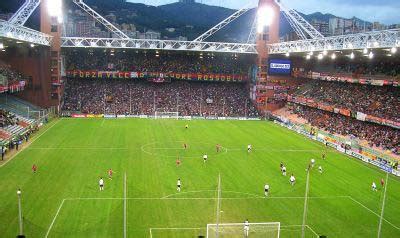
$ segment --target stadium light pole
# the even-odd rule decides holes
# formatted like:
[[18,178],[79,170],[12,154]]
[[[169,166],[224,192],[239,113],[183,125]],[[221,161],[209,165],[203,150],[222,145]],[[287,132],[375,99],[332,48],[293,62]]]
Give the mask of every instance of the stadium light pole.
[[307,215],[308,196],[309,188],[309,181],[310,171],[311,170],[307,169],[306,190],[305,192],[304,207],[303,214],[302,229],[302,233],[301,238],[305,238],[305,230]]
[[20,189],[18,189],[17,192],[18,202],[19,218],[19,234],[20,235],[16,236],[21,238],[26,236],[23,235],[23,221],[22,208],[21,199],[22,193]]

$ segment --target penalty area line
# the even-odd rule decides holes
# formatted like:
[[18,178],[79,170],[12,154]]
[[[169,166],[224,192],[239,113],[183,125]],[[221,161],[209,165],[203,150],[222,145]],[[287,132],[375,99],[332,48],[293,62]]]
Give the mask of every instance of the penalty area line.
[[47,238],[57,218],[61,209],[62,208],[64,203],[66,200],[67,199],[63,199],[59,207],[58,208],[58,209],[49,227],[45,236],[45,238]]
[[[380,217],[380,215],[369,208],[360,202],[353,198],[354,197],[349,196],[349,197],[352,201],[356,203],[365,209],[378,217]],[[400,228],[389,221],[387,219],[383,218],[381,218],[385,221],[390,225],[398,230],[400,230]]]

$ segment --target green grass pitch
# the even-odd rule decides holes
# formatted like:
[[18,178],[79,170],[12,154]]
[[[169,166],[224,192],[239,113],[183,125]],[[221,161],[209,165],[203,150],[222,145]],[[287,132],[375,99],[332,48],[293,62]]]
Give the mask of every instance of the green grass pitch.
[[[47,131],[42,134],[26,149],[0,169],[0,238],[16,237],[18,230],[18,211],[16,190],[20,187],[22,191],[25,236],[30,237],[95,237],[99,238],[130,237],[197,237],[205,234],[207,224],[216,222],[218,174],[221,174],[221,223],[241,223],[247,218],[251,222],[281,222],[281,237],[300,237],[306,181],[306,168],[311,158],[316,158],[316,166],[322,165],[324,171],[322,175],[315,168],[311,171],[306,233],[308,237],[314,237],[311,229],[320,235],[331,237],[377,237],[383,193],[378,181],[385,176],[384,172],[329,149],[325,162],[321,158],[321,153],[326,147],[269,122],[231,121],[195,121],[120,119],[61,119],[50,124]],[[381,237],[400,237],[400,180],[389,175],[385,210]],[[279,165],[282,160],[286,165],[289,174],[294,173],[298,182],[292,187],[289,183],[289,176],[285,177],[280,173]],[[270,198],[264,198],[263,189],[265,182],[271,186]],[[99,176],[105,177],[105,190],[100,192],[98,186]],[[178,177],[182,179],[182,191],[177,194],[176,185]],[[106,173],[110,167],[115,171],[113,179],[109,180]],[[253,144],[254,151],[248,155],[246,150],[247,144]],[[215,147],[217,143],[223,145],[222,152],[216,154]],[[371,191],[372,180],[378,184],[378,192]],[[38,172],[34,175],[30,169],[34,163],[38,166]],[[178,155],[182,158],[182,165],[177,167],[175,163]],[[201,156],[208,152],[209,159],[205,165]],[[183,142],[190,147],[186,150],[181,149]],[[189,123],[189,130],[183,127]]]

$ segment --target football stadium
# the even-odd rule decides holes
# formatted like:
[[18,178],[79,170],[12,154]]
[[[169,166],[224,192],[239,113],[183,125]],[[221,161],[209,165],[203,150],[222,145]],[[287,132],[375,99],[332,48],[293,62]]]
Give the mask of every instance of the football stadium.
[[[391,238],[400,237],[400,42],[400,18],[389,18],[391,13],[400,11],[400,4],[390,1],[365,1],[365,7],[350,1],[346,6],[358,9],[352,17],[332,6],[342,3],[330,0],[320,6],[313,6],[314,0],[307,0],[307,10],[294,1],[264,0],[245,1],[183,0],[176,1],[76,0],[5,0],[0,2],[0,139],[2,156],[0,162],[0,237],[135,238],[269,238],[366,237]],[[382,12],[373,16],[368,12],[371,7]]]

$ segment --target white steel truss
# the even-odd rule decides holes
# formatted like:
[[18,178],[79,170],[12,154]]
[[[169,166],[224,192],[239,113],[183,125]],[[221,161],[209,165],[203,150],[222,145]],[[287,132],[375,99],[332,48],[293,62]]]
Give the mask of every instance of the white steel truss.
[[0,37],[2,37],[16,40],[30,43],[39,45],[50,46],[50,45],[52,41],[52,36],[33,30],[29,28],[17,25],[12,24],[7,21],[0,20]]
[[249,3],[241,9],[237,11],[207,31],[192,41],[195,42],[201,42],[203,41],[214,34],[215,33],[220,30],[233,21],[241,16],[245,13],[250,10],[250,7],[251,3]]
[[211,42],[197,42],[185,41],[163,40],[141,39],[128,39],[106,38],[96,38],[74,37],[61,37],[61,47],[66,48],[91,48],[126,49],[160,50],[187,51],[210,52],[235,53],[242,54],[257,54],[256,48],[254,44],[231,43]]
[[302,33],[301,29],[311,37],[312,39],[323,38],[324,36],[317,30],[299,14],[296,10],[288,8],[279,0],[275,0],[275,1],[279,6],[284,13],[289,22],[289,23],[293,28],[298,36],[302,39],[307,39],[304,37],[306,37],[304,33]]
[[257,34],[257,18],[258,20],[257,14],[256,16],[252,24],[252,25],[247,41],[248,44],[254,44],[256,42]]
[[284,42],[268,45],[270,55],[271,54],[282,54],[294,52],[311,52],[317,51],[353,50],[358,50],[367,48],[372,49],[400,47],[400,29],[395,29],[391,30],[375,31],[370,32],[336,36],[328,37],[317,39],[311,39],[287,42]]
[[288,21],[290,25],[300,39],[304,40],[308,38],[307,37],[306,35],[298,24],[296,24],[293,20],[287,13],[288,12],[283,11],[284,15]]
[[74,3],[86,12],[97,21],[107,28],[112,34],[119,38],[123,38],[127,39],[129,38],[125,33],[120,30],[91,8],[81,0],[73,0]]
[[24,3],[12,17],[8,20],[11,24],[23,26],[35,10],[39,5],[41,1],[42,0],[26,0]]

